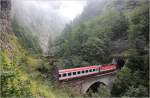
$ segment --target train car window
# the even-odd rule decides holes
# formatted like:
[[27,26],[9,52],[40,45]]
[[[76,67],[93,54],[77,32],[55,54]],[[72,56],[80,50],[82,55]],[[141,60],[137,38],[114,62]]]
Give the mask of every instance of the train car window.
[[86,70],[86,73],[88,73],[88,70]]
[[88,70],[91,72],[92,72],[92,69]]
[[81,72],[84,73],[84,70]]
[[61,77],[61,74],[59,74],[59,77]]
[[73,72],[73,75],[76,75],[76,72]]
[[96,69],[93,69],[94,72]]
[[65,74],[64,72],[63,77],[66,77],[66,73]]
[[71,72],[67,74],[69,75],[67,76],[71,76]]
[[77,74],[80,74],[80,71],[78,71]]

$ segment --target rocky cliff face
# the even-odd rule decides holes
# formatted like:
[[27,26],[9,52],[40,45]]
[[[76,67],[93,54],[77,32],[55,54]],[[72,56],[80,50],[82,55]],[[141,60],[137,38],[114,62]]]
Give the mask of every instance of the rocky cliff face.
[[0,9],[0,26],[1,24],[0,28],[0,32],[11,32],[11,28],[10,23],[11,25],[10,19],[11,5],[11,0],[0,0],[0,6],[1,4]]
[[0,0],[0,48],[2,51],[6,51],[10,53],[10,57],[12,57],[14,48],[13,48],[12,39],[11,39],[14,35],[12,31],[10,19],[11,13],[11,0]]

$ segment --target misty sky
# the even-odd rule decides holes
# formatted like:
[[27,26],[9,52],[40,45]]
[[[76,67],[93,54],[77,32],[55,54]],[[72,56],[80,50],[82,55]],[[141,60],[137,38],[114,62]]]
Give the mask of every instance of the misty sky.
[[52,13],[58,15],[68,21],[73,20],[74,18],[82,13],[83,9],[86,4],[86,0],[13,0],[15,1],[15,5],[16,3],[20,5],[20,9],[22,7],[23,9],[23,7],[27,9],[31,9],[31,8],[35,10],[39,10],[40,9],[42,11],[47,12],[47,14],[50,13],[48,14]]

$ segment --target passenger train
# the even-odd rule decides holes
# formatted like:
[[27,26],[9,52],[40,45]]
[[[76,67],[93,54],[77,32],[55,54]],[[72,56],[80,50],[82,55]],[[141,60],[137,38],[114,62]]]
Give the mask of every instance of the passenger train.
[[106,64],[102,65],[97,65],[96,67],[96,65],[84,67],[77,68],[73,68],[69,69],[59,70],[59,78],[60,82],[62,80],[69,80],[70,79],[83,77],[93,75],[102,75],[115,71],[117,68],[117,64]]

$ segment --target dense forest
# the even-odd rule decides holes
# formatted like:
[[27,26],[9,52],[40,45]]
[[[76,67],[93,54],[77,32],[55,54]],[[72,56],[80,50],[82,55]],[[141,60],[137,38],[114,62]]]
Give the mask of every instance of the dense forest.
[[[11,24],[12,32],[0,32],[1,36],[0,39],[1,51],[0,49],[1,73],[1,91],[0,93],[1,97],[17,97],[50,98],[70,98],[80,97],[82,98],[91,97],[148,97],[149,95],[149,30],[149,0],[108,0],[100,1],[92,0],[87,2],[87,4],[83,11],[81,15],[76,18],[70,23],[66,25],[60,36],[59,36],[54,40],[49,39],[48,53],[46,58],[43,54],[38,37],[34,36],[34,32],[25,24],[20,24],[15,16],[11,20]],[[104,87],[100,88],[96,93],[91,92],[83,95],[75,92],[71,89],[64,87],[65,88],[60,87],[58,81],[55,80],[53,74],[57,69],[61,69],[95,65],[111,63],[114,57],[127,58],[125,65],[118,71],[111,90]]]
[[[144,0],[125,0],[127,1],[119,0],[115,0],[112,2],[104,1],[103,3],[95,1],[91,1],[86,7],[83,13],[70,24],[66,25],[66,27],[60,37],[58,37],[53,45],[50,42],[50,51],[54,51],[49,55],[54,55],[60,59],[53,65],[62,68],[70,68],[74,67],[85,66],[95,64],[100,64],[111,63],[111,61],[114,56],[123,57],[127,57],[129,61],[125,64],[124,68],[119,71],[116,77],[117,77],[115,81],[111,92],[111,96],[135,96],[133,97],[142,96],[148,96],[148,87],[149,83],[148,79],[149,69],[148,53],[149,37],[149,5],[148,1]],[[102,6],[98,6],[101,4]]]

